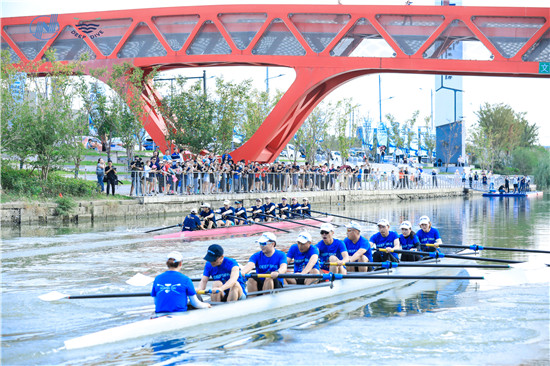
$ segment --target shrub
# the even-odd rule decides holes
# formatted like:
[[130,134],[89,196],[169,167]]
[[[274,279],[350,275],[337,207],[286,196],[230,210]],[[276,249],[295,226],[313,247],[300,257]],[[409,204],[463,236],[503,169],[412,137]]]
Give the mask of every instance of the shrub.
[[56,214],[60,216],[64,216],[68,215],[73,212],[73,211],[77,204],[76,203],[72,198],[68,197],[63,197],[59,196],[55,201],[56,202],[58,206],[56,208]]
[[550,188],[550,154],[547,153],[546,159],[540,161],[535,170],[534,177],[534,182],[538,189],[546,189]]

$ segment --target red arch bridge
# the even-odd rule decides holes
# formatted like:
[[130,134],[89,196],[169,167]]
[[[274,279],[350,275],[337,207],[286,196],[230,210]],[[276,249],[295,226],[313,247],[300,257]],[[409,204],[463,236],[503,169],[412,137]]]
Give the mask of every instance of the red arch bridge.
[[[96,12],[9,18],[2,18],[1,47],[8,50],[14,63],[26,63],[42,59],[46,50],[53,47],[58,62],[69,62],[79,59],[83,53],[89,54],[85,66],[91,68],[108,66],[114,63],[126,61],[147,71],[156,66],[163,70],[186,67],[229,66],[237,65],[289,67],[295,69],[296,79],[257,131],[243,146],[232,152],[233,158],[272,162],[294,135],[315,106],[334,89],[352,79],[367,74],[388,72],[399,73],[494,76],[550,77],[550,8],[432,6],[277,5],[221,5],[215,6],[181,7]],[[149,113],[142,123],[158,145],[166,147],[164,118],[153,108],[158,94],[150,84],[142,95]],[[459,58],[447,51],[459,43],[479,46],[489,52],[465,54]],[[479,54],[490,55],[481,60]]]

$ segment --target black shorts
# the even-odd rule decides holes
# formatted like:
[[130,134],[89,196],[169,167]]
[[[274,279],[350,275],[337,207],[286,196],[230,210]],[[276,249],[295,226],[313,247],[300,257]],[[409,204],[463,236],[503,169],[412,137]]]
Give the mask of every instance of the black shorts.
[[[262,278],[250,277],[257,282],[257,286],[258,290],[259,291],[263,290],[263,288],[265,280],[266,279]],[[274,288],[283,288],[283,285],[279,279],[274,279]]]

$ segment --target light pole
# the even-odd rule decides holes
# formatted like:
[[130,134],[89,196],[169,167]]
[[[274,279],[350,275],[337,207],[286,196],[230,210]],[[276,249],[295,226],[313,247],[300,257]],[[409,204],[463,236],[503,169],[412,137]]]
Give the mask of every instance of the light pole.
[[[203,70],[203,76],[199,76],[183,77],[183,79],[202,79],[203,81],[203,92],[206,96],[207,92],[206,83],[207,76],[206,78],[206,70]],[[171,87],[171,94],[173,91],[173,81],[178,79],[173,77],[171,78],[155,78],[154,81],[170,81]]]
[[265,80],[266,88],[266,92],[269,96],[269,80],[272,79],[280,77],[285,76],[285,74],[280,74],[276,76],[269,77],[269,67],[266,67],[266,76]]

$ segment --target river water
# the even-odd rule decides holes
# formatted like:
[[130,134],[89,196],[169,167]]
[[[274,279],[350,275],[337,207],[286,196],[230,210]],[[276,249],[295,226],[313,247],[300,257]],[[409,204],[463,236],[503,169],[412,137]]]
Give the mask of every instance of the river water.
[[[529,262],[508,270],[470,269],[466,274],[487,276],[485,281],[457,281],[434,284],[428,280],[316,309],[283,319],[273,319],[218,332],[215,325],[199,336],[186,337],[185,333],[168,334],[95,348],[68,351],[63,348],[63,340],[149,317],[152,309],[152,301],[149,297],[41,301],[38,296],[55,290],[69,294],[149,291],[149,287],[132,287],[124,282],[138,272],[152,277],[164,271],[165,255],[172,250],[180,250],[187,260],[183,271],[191,277],[201,275],[205,250],[211,243],[222,243],[227,255],[244,264],[257,247],[255,237],[238,236],[198,241],[158,241],[142,231],[176,223],[178,219],[171,217],[59,228],[2,229],[2,365],[174,365],[178,364],[297,365],[370,365],[374,364],[459,365],[550,365],[550,293],[549,289],[550,267],[545,267],[542,262],[550,263],[550,254],[485,251],[484,256]],[[387,217],[395,230],[401,220],[410,219],[416,227],[420,215],[429,215],[446,243],[550,250],[550,201],[547,194],[543,199],[489,199],[480,197],[382,202],[318,208],[335,213],[374,221]],[[296,232],[278,234],[278,247],[285,249],[295,240]],[[364,236],[368,237],[375,232],[375,226],[364,226]],[[337,228],[335,237],[344,238],[345,228]],[[315,229],[313,236],[315,240],[321,239]]]

